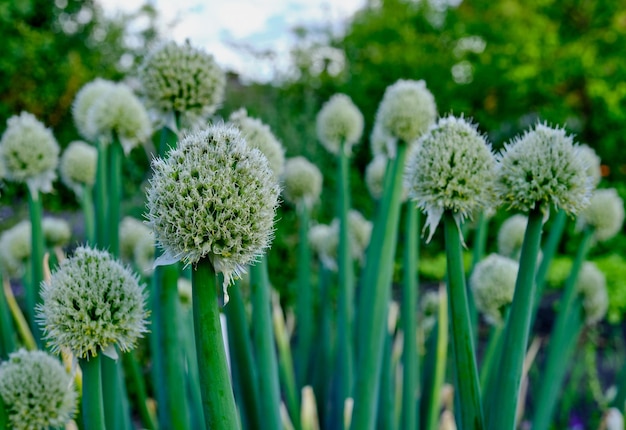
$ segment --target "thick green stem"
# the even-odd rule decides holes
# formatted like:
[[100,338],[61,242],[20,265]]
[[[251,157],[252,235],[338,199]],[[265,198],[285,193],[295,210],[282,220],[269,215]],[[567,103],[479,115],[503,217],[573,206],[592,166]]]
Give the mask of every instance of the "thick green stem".
[[278,367],[272,323],[270,289],[267,268],[267,259],[264,255],[260,261],[250,267],[250,282],[252,305],[253,305],[252,314],[253,343],[257,359],[259,383],[259,392],[261,396],[261,410],[264,414],[264,424],[267,429],[278,429],[282,428],[280,416],[280,391]]
[[230,301],[225,307],[225,312],[228,322],[229,346],[231,361],[237,363],[239,387],[237,391],[240,395],[239,404],[247,426],[251,430],[259,430],[264,428],[264,421],[261,414],[257,366],[253,354],[248,321],[244,304],[239,285],[235,285],[235,287],[230,289]]
[[189,406],[190,414],[190,428],[195,429],[202,428],[205,421],[202,403],[201,389],[199,383],[199,374],[195,344],[195,340],[193,322],[193,311],[190,301],[189,306],[181,302],[180,307],[182,312],[178,321],[180,337],[185,358],[184,363],[187,370],[185,385],[187,386],[188,396],[190,400]]
[[207,258],[201,258],[192,273],[192,292],[195,340],[205,421],[206,429],[217,430],[234,430],[239,429],[237,414],[226,358],[221,326],[216,276],[213,266]]
[[375,417],[382,362],[382,354],[386,329],[386,319],[388,303],[390,298],[401,202],[404,166],[406,157],[407,145],[399,141],[396,158],[394,159],[388,172],[390,179],[385,181],[388,187],[384,192],[383,201],[373,229],[372,236],[380,247],[377,251],[368,252],[363,287],[361,294],[370,296],[360,302],[359,317],[360,332],[357,376],[355,388],[355,400],[351,428],[355,430],[372,430],[376,422]]
[[124,429],[128,421],[124,405],[125,401],[126,393],[121,362],[121,360],[114,360],[108,357],[104,356],[100,359],[102,370],[102,390],[104,402],[104,411],[107,428]]
[[96,245],[103,250],[108,244],[107,218],[108,210],[108,197],[107,190],[108,184],[107,179],[108,145],[100,140],[97,144],[97,162],[96,179],[94,191],[95,205],[96,212],[95,216],[96,238]]
[[538,204],[529,214],[528,222],[522,247],[518,274],[514,296],[504,335],[504,342],[501,356],[499,362],[498,384],[493,395],[493,400],[498,402],[490,405],[489,430],[513,430],[515,426],[517,407],[524,361],[529,338],[531,311],[532,305],[535,295],[535,281],[537,260],[541,239],[543,220],[543,213]]
[[479,430],[484,429],[484,422],[472,328],[469,310],[466,284],[462,256],[460,234],[458,226],[452,213],[446,210],[443,216],[445,235],[445,242],[447,261],[448,290],[450,306],[452,327],[452,343],[456,366],[460,406],[461,428]]
[[351,396],[353,386],[354,346],[352,329],[353,325],[354,281],[354,268],[350,248],[350,242],[348,214],[350,205],[349,182],[348,178],[349,162],[348,157],[342,149],[338,158],[339,191],[338,196],[337,217],[340,222],[338,252],[338,281],[339,285],[337,319],[337,347],[335,357],[335,363],[336,397],[334,401],[339,406],[338,410],[343,417],[343,405],[346,399]]
[[136,405],[144,428],[150,430],[156,429],[156,425],[152,416],[148,408],[147,399],[147,392],[142,370],[140,364],[137,360],[132,352],[122,354],[123,361],[136,395]]
[[[395,412],[394,393],[394,386],[393,379],[395,367],[392,362],[392,351],[393,333],[386,332],[385,337],[380,386],[380,393],[378,399],[377,428],[388,430],[393,430],[397,429],[397,421]],[[409,427],[402,427],[403,429]]]
[[26,315],[32,332],[38,345],[41,346],[41,330],[35,319],[35,311],[36,307],[41,301],[39,293],[40,285],[43,280],[44,267],[43,263],[45,244],[42,227],[43,206],[41,200],[41,194],[37,191],[31,191],[29,187],[28,198],[31,227],[31,269],[32,271],[30,285],[26,285]]
[[334,334],[332,328],[332,318],[330,302],[332,301],[330,289],[331,272],[320,263],[319,276],[320,305],[319,310],[320,313],[318,329],[316,334],[315,363],[313,370],[314,389],[318,411],[319,423],[326,424],[323,428],[331,428],[328,415],[329,405],[330,383],[332,371],[332,363],[334,339]]
[[298,387],[302,387],[310,383],[310,368],[309,364],[311,355],[311,347],[313,335],[313,292],[311,284],[311,276],[310,272],[311,258],[311,253],[308,240],[309,220],[309,209],[306,204],[302,203],[297,208],[299,221],[298,232],[299,236],[297,269],[298,273],[296,309],[297,309],[297,338],[295,354],[296,375]]
[[436,326],[435,325],[427,343],[426,357],[423,372],[424,389],[420,405],[423,417],[422,421],[424,430],[436,430],[439,426],[439,420],[441,405],[441,392],[445,379],[448,343],[448,301],[446,292],[444,287],[440,287],[439,304]]
[[566,281],[555,323],[550,339],[542,382],[539,388],[537,404],[533,424],[533,430],[547,430],[555,410],[568,365],[575,349],[577,339],[583,325],[582,312],[580,301],[580,295],[576,290],[576,283],[580,269],[587,255],[593,235],[593,228],[586,228],[577,251],[570,273]]
[[497,376],[498,368],[497,357],[500,357],[503,341],[502,335],[504,331],[504,324],[492,327],[490,335],[480,370],[480,382],[483,405],[491,405],[493,401],[491,401],[495,383],[497,383]]
[[288,335],[283,312],[277,300],[272,304],[273,324],[279,356],[279,374],[283,389],[287,410],[292,423],[295,430],[301,430],[300,402],[298,390],[296,388],[296,382],[293,361],[290,348]]
[[83,186],[80,202],[81,208],[83,215],[84,223],[85,241],[91,245],[95,244],[96,237],[95,222],[95,211],[93,199],[93,187],[89,186]]
[[3,284],[4,286],[4,279],[0,273],[0,360],[3,360],[7,358],[9,353],[13,352],[16,348],[16,338],[10,311],[4,291]]
[[541,260],[537,269],[537,273],[535,279],[536,288],[532,306],[531,327],[534,322],[544,289],[547,273],[551,263],[555,255],[562,236],[567,219],[566,211],[559,209],[553,221],[546,241],[542,249]]
[[82,395],[82,413],[84,421],[84,430],[106,430],[105,422],[102,384],[100,354],[88,359],[79,359],[79,363],[82,371],[83,384]]
[[108,215],[107,219],[109,228],[108,235],[108,249],[111,254],[115,256],[119,256],[119,223],[121,218],[120,211],[120,204],[122,197],[122,162],[124,155],[123,149],[118,139],[114,139],[109,148],[109,161],[108,165],[109,169],[108,176],[109,183],[108,184],[109,197],[108,206]]
[[[474,240],[472,250],[472,265],[470,271],[471,274],[475,267],[483,258],[485,254],[488,228],[489,219],[483,211],[478,218],[474,236]],[[467,285],[468,293],[468,304],[475,343],[477,341],[478,321],[478,314],[475,303],[473,294]]]
[[405,206],[406,227],[405,234],[403,293],[402,295],[401,316],[404,335],[403,358],[403,379],[401,425],[401,429],[414,429],[418,420],[417,416],[418,408],[417,402],[419,389],[418,379],[419,357],[417,353],[417,341],[416,337],[417,321],[418,281],[417,276],[417,264],[419,253],[419,234],[418,230],[419,220],[419,212],[414,202],[408,202]]

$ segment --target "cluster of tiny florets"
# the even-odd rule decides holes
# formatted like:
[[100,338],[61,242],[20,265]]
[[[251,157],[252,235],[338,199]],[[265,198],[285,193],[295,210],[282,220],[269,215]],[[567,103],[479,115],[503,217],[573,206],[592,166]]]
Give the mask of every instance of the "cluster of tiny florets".
[[116,346],[123,352],[133,349],[138,339],[146,330],[146,320],[147,316],[143,286],[139,284],[137,275],[106,252],[85,247],[78,247],[72,257],[63,261],[51,276],[50,280],[42,283],[41,296],[44,304],[38,306],[38,317],[52,351],[57,353],[67,349],[79,358],[89,358],[102,352],[106,353]]
[[322,190],[323,177],[318,167],[302,156],[298,156],[286,160],[283,176],[284,196],[287,201],[297,206],[301,204],[310,209],[319,198],[321,194]]
[[6,128],[0,140],[0,161],[5,171],[4,178],[15,182],[25,182],[31,191],[51,192],[52,188],[52,183],[56,177],[56,170],[59,160],[59,146],[51,131],[44,126],[35,116],[27,112],[23,112],[19,115],[13,116],[8,119]]
[[61,179],[66,186],[74,191],[77,196],[81,196],[85,187],[92,187],[95,182],[97,163],[97,152],[96,148],[82,141],[72,141],[64,151],[61,157],[59,168]]
[[592,178],[588,175],[586,166],[578,147],[574,145],[572,137],[566,134],[565,130],[538,123],[535,128],[505,145],[504,149],[497,157],[499,161],[497,172],[496,191],[501,202],[510,208],[526,212],[538,206],[546,211],[552,204],[570,214],[576,214],[588,204],[592,188]]
[[625,218],[624,203],[614,188],[609,189],[600,189],[595,191],[590,200],[590,204],[579,214],[577,223],[579,228],[586,226],[591,226],[594,230],[593,234],[596,241],[605,241],[612,238],[621,230]]
[[591,179],[591,185],[594,189],[598,185],[602,178],[601,161],[600,157],[597,154],[591,147],[585,144],[580,144],[578,147],[578,151],[581,158],[582,158],[583,162],[586,167],[587,174]]
[[420,137],[435,122],[437,115],[435,100],[431,92],[427,89],[424,80],[400,80],[387,88],[376,114],[376,123],[380,124],[381,130],[384,134],[403,141],[404,143],[409,144]]
[[164,44],[147,56],[139,72],[139,77],[146,97],[150,107],[164,114],[175,112],[179,114],[205,118],[213,114],[223,100],[226,80],[225,75],[211,55],[186,43],[179,45],[173,42],[169,42]]
[[344,150],[346,154],[350,154],[352,146],[358,142],[362,136],[364,124],[363,116],[358,108],[346,94],[335,94],[323,105],[316,118],[317,136],[326,149],[333,154],[339,154],[340,150]]
[[52,247],[62,247],[68,244],[70,241],[72,234],[71,228],[68,222],[64,219],[51,217],[45,217],[42,221],[42,228],[45,240],[48,245]]
[[491,254],[476,265],[469,280],[470,286],[473,292],[477,309],[484,314],[486,320],[492,324],[500,325],[503,321],[504,308],[512,302],[514,294],[517,275],[519,266],[517,262],[509,258],[496,254]]
[[365,252],[370,241],[373,225],[371,221],[367,220],[359,211],[354,210],[350,210],[348,214],[348,224],[349,230],[351,257],[363,263]]
[[150,229],[144,222],[130,216],[126,216],[120,221],[119,232],[119,245],[120,257],[126,260],[130,260],[133,258],[134,250],[138,241],[145,236],[149,236],[153,239],[152,231]]
[[90,105],[87,115],[87,127],[89,135],[106,143],[112,142],[114,137],[118,138],[125,152],[129,153],[131,149],[147,140],[150,136],[151,126],[147,111],[137,97],[127,85],[118,82],[106,94],[102,95]]
[[133,258],[136,266],[142,275],[147,276],[153,275],[155,255],[155,241],[154,236],[151,231],[150,234],[142,236],[136,242],[133,252]]
[[587,324],[593,324],[598,322],[604,318],[608,309],[609,301],[606,286],[606,279],[603,273],[598,269],[596,265],[590,262],[584,262],[578,275],[576,286],[576,290],[583,295],[583,306]]
[[521,214],[515,214],[504,221],[500,227],[497,238],[497,248],[499,254],[510,258],[517,259],[519,256],[523,243],[526,229],[528,222],[528,217]]
[[232,113],[229,118],[229,121],[239,128],[248,145],[261,151],[268,160],[271,169],[277,177],[281,175],[285,167],[285,152],[282,145],[271,131],[270,127],[257,118],[248,117],[246,110],[242,108]]
[[8,360],[0,363],[0,395],[5,405],[11,428],[17,430],[27,430],[49,428],[63,428],[72,417],[76,409],[76,403],[77,396],[72,383],[72,379],[63,366],[57,359],[42,351],[28,351],[21,349],[10,354]]
[[75,97],[72,107],[72,113],[75,126],[81,136],[89,141],[94,141],[97,137],[89,123],[89,113],[93,105],[100,100],[106,97],[115,90],[116,83],[106,80],[97,77],[96,79],[84,85],[78,92]]
[[337,271],[337,251],[339,239],[338,222],[333,225],[319,224],[311,226],[308,233],[308,240],[312,250],[317,254],[320,261],[326,268],[333,271]]
[[32,249],[31,238],[31,226],[30,222],[25,220],[4,231],[0,236],[0,262],[5,273],[11,277],[17,277],[21,275],[24,268],[24,263],[30,258]]
[[155,238],[164,251],[164,260],[181,260],[186,263],[195,263],[202,258],[209,258],[217,272],[223,272],[227,282],[263,253],[270,244],[273,234],[274,217],[278,202],[280,188],[266,158],[259,150],[248,146],[238,130],[232,126],[220,124],[191,134],[180,141],[177,148],[171,151],[167,159],[156,159],[153,163],[154,174],[147,194],[149,224],[155,234]]
[[376,122],[373,127],[370,137],[370,147],[372,155],[375,157],[383,155],[389,158],[395,158],[397,148],[396,147],[396,138],[388,134],[379,122]]
[[445,211],[450,211],[458,222],[470,215],[494,205],[492,185],[495,171],[495,161],[490,146],[479,133],[474,125],[464,119],[450,116],[440,119],[417,143],[408,156],[405,173],[405,182],[409,195],[427,215],[426,225],[430,230],[429,241]]
[[377,154],[366,167],[365,174],[365,182],[370,195],[375,199],[380,199],[383,193],[385,175],[388,163],[388,158],[383,154]]

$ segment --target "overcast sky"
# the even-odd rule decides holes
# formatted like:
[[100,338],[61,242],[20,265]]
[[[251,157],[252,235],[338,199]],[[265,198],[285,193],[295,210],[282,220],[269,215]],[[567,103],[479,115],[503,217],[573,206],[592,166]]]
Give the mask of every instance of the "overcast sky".
[[[248,55],[231,47],[228,42],[239,44],[248,44],[260,49],[271,48],[280,54],[278,60],[282,67],[286,67],[287,53],[293,41],[289,30],[297,25],[318,24],[331,22],[336,29],[340,29],[345,20],[363,5],[366,0],[203,0],[152,0],[163,20],[164,24],[176,21],[177,25],[172,30],[171,37],[180,43],[188,38],[194,46],[202,47],[214,55],[216,59],[223,67],[239,72],[243,77],[258,80],[268,80],[273,77],[269,65],[256,62]],[[142,5],[145,0],[99,0],[108,14],[120,10],[130,12]]]

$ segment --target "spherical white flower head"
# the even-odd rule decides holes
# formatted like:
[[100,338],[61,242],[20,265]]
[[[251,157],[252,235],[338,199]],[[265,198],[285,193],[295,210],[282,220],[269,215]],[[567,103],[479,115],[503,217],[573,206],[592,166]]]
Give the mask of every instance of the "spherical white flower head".
[[266,158],[259,150],[248,146],[237,128],[223,124],[219,124],[189,135],[180,141],[177,148],[171,151],[167,160],[157,159],[153,162],[154,174],[147,192],[149,224],[154,232],[157,241],[164,251],[163,262],[182,260],[186,263],[195,263],[202,258],[209,258],[216,271],[224,273],[226,283],[230,282],[232,274],[236,275],[263,253],[270,245],[273,234],[274,219],[280,188]]
[[143,276],[151,276],[153,273],[153,269],[155,257],[155,244],[154,236],[151,231],[149,235],[141,236],[137,241],[133,253],[134,263]]
[[248,145],[259,150],[265,155],[274,174],[278,177],[282,174],[285,166],[285,152],[283,147],[267,125],[258,119],[249,117],[246,110],[242,108],[232,113],[229,118],[229,121],[239,128]]
[[371,196],[376,200],[380,199],[383,193],[385,175],[389,158],[383,154],[377,154],[367,166],[365,172],[365,180],[367,188]]
[[148,236],[154,242],[154,237],[151,230],[145,223],[130,216],[126,216],[120,221],[119,232],[119,242],[120,258],[127,260],[131,260],[133,257],[134,250],[137,243],[141,238]]
[[31,226],[30,222],[25,220],[6,230],[0,236],[0,260],[5,271],[10,277],[18,277],[22,274],[26,260],[30,258],[31,252]]
[[432,93],[427,89],[424,80],[399,80],[386,89],[376,114],[376,123],[379,123],[384,133],[396,139],[400,139],[406,144],[410,144],[424,134],[435,121],[437,116],[436,104]]
[[147,111],[137,97],[127,85],[118,82],[110,91],[103,95],[92,104],[87,115],[87,126],[90,134],[106,143],[111,143],[115,134],[119,139],[126,154],[135,147],[150,138],[151,126]]
[[308,233],[308,237],[309,243],[314,252],[317,254],[320,261],[326,268],[333,271],[337,271],[337,250],[339,238],[339,229],[338,223],[335,222],[330,225],[320,224],[311,226]]
[[358,108],[346,94],[335,94],[325,103],[317,114],[316,123],[317,135],[320,141],[327,150],[334,154],[339,154],[339,151],[343,149],[347,155],[350,155],[352,146],[358,142],[362,135],[364,124],[363,116]]
[[60,161],[59,168],[61,179],[65,185],[73,191],[78,197],[82,196],[84,186],[91,187],[95,182],[97,164],[97,152],[96,148],[82,141],[73,141],[68,146],[63,153]]
[[50,280],[42,283],[41,294],[44,303],[37,308],[39,320],[52,351],[57,353],[63,350],[70,350],[77,358],[88,358],[101,353],[116,358],[115,345],[123,352],[133,349],[139,337],[146,331],[146,320],[147,316],[143,286],[139,284],[137,275],[106,252],[85,247],[80,247],[75,250],[74,255],[61,263],[52,275]]
[[547,211],[552,204],[571,214],[575,214],[588,204],[591,191],[591,178],[587,173],[586,167],[578,147],[573,144],[573,139],[562,129],[552,128],[544,124],[537,124],[535,128],[516,138],[511,143],[505,144],[503,151],[497,156],[498,162],[496,192],[503,203],[514,209],[527,212],[539,205],[543,209]]
[[350,247],[352,258],[361,262],[363,262],[365,254],[365,251],[370,242],[371,234],[373,226],[371,222],[364,217],[361,213],[355,210],[350,210],[348,214],[348,222],[350,238]]
[[302,156],[297,156],[287,160],[283,174],[284,196],[287,201],[297,206],[302,204],[309,209],[318,201],[322,191],[323,176],[318,167]]
[[96,137],[88,122],[89,112],[91,108],[95,103],[114,91],[116,85],[114,82],[98,78],[82,86],[76,95],[72,107],[72,113],[75,125],[80,135],[88,141],[95,141]]
[[428,240],[430,240],[445,210],[453,213],[457,223],[469,216],[493,205],[493,180],[495,173],[495,160],[490,147],[483,136],[479,134],[475,126],[463,118],[449,116],[439,120],[414,146],[408,156],[405,171],[405,183],[410,197],[416,202],[417,206],[427,213],[425,227],[430,229]]
[[52,184],[56,177],[55,171],[59,160],[59,146],[51,131],[44,126],[35,116],[27,112],[23,112],[18,116],[13,116],[8,119],[6,128],[0,140],[0,156],[1,162],[6,170],[4,178],[16,182],[23,182],[27,184],[31,193],[40,192],[51,192]]
[[519,255],[523,242],[528,222],[528,217],[521,214],[517,214],[510,217],[503,222],[498,233],[497,240],[497,245],[498,253],[506,257],[517,259]]
[[147,56],[139,72],[139,77],[150,106],[163,114],[174,112],[195,117],[207,117],[214,113],[223,100],[226,80],[225,75],[211,55],[186,43],[179,45],[173,42],[169,42],[164,44]]
[[57,359],[42,351],[28,351],[21,349],[10,354],[8,360],[0,364],[0,395],[5,403],[11,428],[18,430],[27,430],[49,428],[62,428],[68,423],[76,410],[77,396],[72,383],[72,379],[63,366]]
[[375,122],[370,137],[370,148],[373,156],[383,155],[389,158],[395,158],[397,148],[396,147],[396,139],[387,132],[379,122]]
[[583,306],[587,324],[595,324],[604,318],[608,309],[609,300],[606,285],[606,279],[603,273],[597,267],[594,263],[588,262],[584,262],[579,272],[576,284],[576,289],[583,297]]
[[585,144],[581,144],[578,146],[578,150],[586,168],[587,173],[591,178],[591,184],[594,189],[598,185],[601,180],[602,176],[601,169],[601,159],[591,147]]
[[517,262],[509,258],[496,254],[491,254],[476,265],[469,280],[469,284],[473,292],[477,309],[484,314],[486,320],[490,323],[496,325],[502,324],[503,318],[504,308],[512,302],[514,293],[516,280],[519,266]]
[[588,225],[594,228],[594,238],[598,241],[605,241],[612,238],[621,230],[625,218],[624,203],[614,188],[609,189],[598,189],[592,194],[589,205],[579,213],[577,224],[578,228],[582,228]]
[[47,217],[42,220],[42,228],[46,243],[53,248],[57,246],[62,247],[69,243],[72,234],[70,225],[66,220],[59,218]]
[[624,418],[621,411],[617,408],[611,406],[606,412],[604,416],[604,421],[606,426],[606,430],[624,430]]

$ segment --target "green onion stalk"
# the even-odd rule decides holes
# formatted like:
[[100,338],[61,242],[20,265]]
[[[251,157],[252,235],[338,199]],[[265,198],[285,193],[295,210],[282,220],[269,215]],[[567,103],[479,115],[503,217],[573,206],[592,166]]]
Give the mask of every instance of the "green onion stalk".
[[275,345],[274,334],[272,326],[270,289],[267,266],[267,256],[265,255],[255,264],[249,267],[250,273],[250,282],[252,305],[253,337],[253,343],[258,365],[259,391],[261,395],[261,411],[265,412],[264,423],[266,428],[277,429],[281,428],[280,407],[281,403],[280,396],[279,373]]
[[26,286],[26,315],[32,332],[38,345],[41,347],[41,330],[35,319],[35,308],[41,301],[39,294],[39,286],[43,280],[44,270],[44,261],[45,244],[42,225],[43,208],[41,198],[41,193],[28,187],[28,200],[31,225],[31,275],[30,284]]
[[420,402],[420,428],[427,430],[434,430],[438,429],[439,420],[441,405],[441,390],[445,380],[445,376],[447,359],[448,337],[448,301],[445,287],[441,286],[439,294],[439,306],[437,316],[437,321],[432,331],[426,344],[426,354],[425,361],[422,373],[423,377],[423,392]]
[[[477,221],[472,249],[472,260],[470,274],[472,273],[474,268],[483,258],[485,254],[488,229],[489,217],[482,211]],[[477,341],[478,321],[478,314],[473,295],[469,289],[469,284],[467,293],[468,299],[468,304],[474,339],[475,343]]]
[[[152,341],[155,352],[153,356],[155,368],[155,390],[159,408],[158,416],[160,427],[165,428],[171,427],[182,430],[190,429],[189,409],[186,401],[185,376],[184,358],[179,340],[179,333],[178,320],[170,316],[180,314],[180,307],[178,293],[179,263],[155,267],[151,286],[152,320]],[[175,147],[178,137],[175,131],[165,126],[160,131],[159,156],[165,158],[171,148]],[[157,258],[163,253],[158,246],[154,252]]]
[[349,159],[342,145],[338,155],[338,168],[339,182],[337,214],[339,221],[338,268],[338,282],[339,288],[337,310],[337,339],[335,355],[335,372],[333,377],[336,385],[335,397],[332,402],[339,406],[336,411],[335,421],[343,416],[343,406],[346,399],[351,397],[353,386],[354,358],[354,344],[352,330],[353,326],[354,280],[354,268],[350,248],[348,213],[350,205],[349,182],[348,176],[349,172]]
[[392,353],[393,333],[387,332],[385,336],[380,386],[380,393],[378,399],[377,428],[382,428],[388,430],[394,430],[398,428],[397,418],[395,414],[394,389],[393,377],[395,368],[392,361]]
[[0,429],[4,430],[9,428],[8,426],[9,420],[5,405],[3,400],[1,396],[0,397]]
[[237,375],[233,375],[233,380],[239,383],[235,390],[235,394],[239,396],[238,402],[242,416],[247,428],[251,430],[261,430],[265,425],[261,414],[260,397],[257,366],[253,354],[249,325],[239,283],[236,283],[235,287],[230,289],[230,299],[225,308],[227,323],[230,356],[233,364],[233,373],[237,370]]
[[416,335],[417,323],[416,312],[418,300],[417,262],[419,257],[419,235],[418,231],[419,219],[419,212],[413,201],[405,204],[405,220],[406,224],[404,258],[404,273],[401,316],[404,335],[403,358],[403,379],[401,425],[402,429],[415,429],[417,421],[419,382],[418,378],[419,358],[417,351],[417,340]]
[[219,314],[219,307],[217,278],[214,267],[208,258],[204,257],[199,260],[192,273],[192,295],[194,326],[194,332],[205,422],[206,429],[219,430],[235,430],[240,428],[227,363]]
[[548,348],[545,367],[542,377],[542,383],[538,388],[537,404],[533,421],[533,430],[544,430],[548,429],[558,401],[561,388],[568,368],[568,364],[573,356],[579,335],[584,325],[584,313],[582,309],[582,303],[581,296],[576,289],[576,282],[582,265],[588,252],[593,235],[594,228],[588,227],[583,230],[583,235],[569,275],[566,281],[559,310],[551,336]]
[[484,428],[484,422],[473,335],[468,303],[467,292],[462,257],[460,232],[452,212],[446,209],[443,216],[444,220],[445,238],[447,261],[448,291],[450,304],[452,329],[452,339],[453,353],[455,358],[460,406],[461,427],[465,429],[474,429],[478,430]]
[[82,414],[84,422],[84,430],[106,430],[104,412],[102,378],[100,358],[101,353],[91,357],[78,359],[83,374],[82,407]]
[[499,383],[493,398],[498,400],[499,404],[492,404],[488,423],[489,429],[494,430],[514,429],[524,360],[529,336],[532,304],[535,296],[535,280],[537,260],[541,239],[543,220],[543,211],[538,203],[529,213],[527,226],[522,247],[518,276],[516,282],[514,296],[504,335],[504,341],[498,376]]
[[108,149],[109,145],[104,142],[100,139],[97,143],[97,159],[96,178],[94,190],[94,195],[96,214],[95,212],[96,234],[96,240],[95,244],[99,247],[104,248],[108,243],[107,221],[108,207],[108,186],[107,175]]
[[307,236],[309,228],[309,207],[303,202],[297,205],[298,222],[299,220],[298,231],[298,278],[297,285],[298,285],[296,306],[298,318],[297,321],[297,339],[295,353],[295,358],[297,386],[302,387],[309,383],[311,348],[313,337],[313,292],[311,282],[310,263],[311,265],[311,252]]
[[[4,292],[4,288],[0,292],[0,359],[6,359],[10,353],[16,349],[16,342],[15,333],[8,304]],[[2,274],[0,272],[0,284],[3,285],[4,281]]]
[[84,219],[85,233],[85,239],[88,244],[93,245],[96,243],[95,213],[93,197],[93,187],[91,186],[83,185],[82,193],[80,197],[80,204]]
[[390,298],[401,202],[403,179],[403,173],[407,152],[407,143],[398,141],[397,153],[387,170],[383,196],[373,228],[372,237],[367,254],[357,322],[359,333],[358,347],[359,348],[354,407],[351,424],[351,428],[357,430],[372,430],[377,422],[375,417],[385,335],[387,308]]
[[37,346],[36,342],[25,317],[13,294],[10,283],[5,281],[2,286],[7,305],[15,323],[16,333],[23,344],[28,350],[36,350]]

